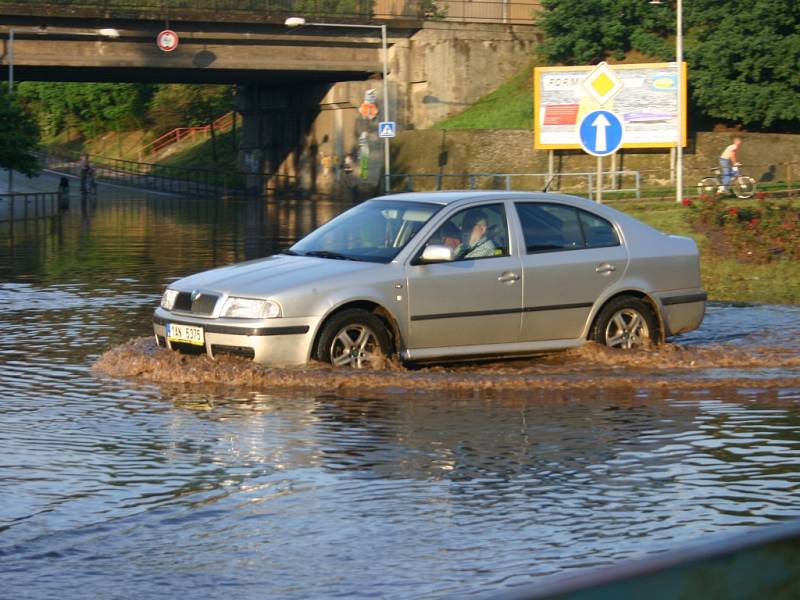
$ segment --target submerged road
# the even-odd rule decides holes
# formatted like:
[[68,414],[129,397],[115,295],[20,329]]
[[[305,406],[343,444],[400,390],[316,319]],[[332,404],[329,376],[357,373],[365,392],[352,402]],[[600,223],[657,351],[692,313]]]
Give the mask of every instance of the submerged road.
[[[298,201],[261,204],[171,198],[103,188],[95,202],[75,203],[61,216],[0,227],[0,439],[0,548],[6,596],[32,598],[123,597],[160,598],[170,594],[208,598],[321,598],[358,596],[442,598],[492,592],[676,547],[709,534],[740,531],[800,516],[800,408],[799,307],[713,305],[701,330],[651,354],[624,357],[591,347],[547,358],[486,365],[463,365],[342,377],[316,367],[290,373],[262,370],[240,361],[209,364],[152,351],[150,316],[166,283],[187,273],[276,251],[341,210],[342,204]],[[100,371],[92,367],[113,348],[119,354]]]

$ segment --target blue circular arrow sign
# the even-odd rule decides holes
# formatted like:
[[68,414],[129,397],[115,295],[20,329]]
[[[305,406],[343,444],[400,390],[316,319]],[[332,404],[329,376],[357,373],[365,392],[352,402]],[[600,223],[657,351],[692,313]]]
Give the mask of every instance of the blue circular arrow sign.
[[623,129],[621,120],[612,112],[604,110],[596,110],[587,114],[581,121],[579,125],[579,137],[581,145],[584,151],[595,156],[604,156],[612,154],[618,150],[622,143]]

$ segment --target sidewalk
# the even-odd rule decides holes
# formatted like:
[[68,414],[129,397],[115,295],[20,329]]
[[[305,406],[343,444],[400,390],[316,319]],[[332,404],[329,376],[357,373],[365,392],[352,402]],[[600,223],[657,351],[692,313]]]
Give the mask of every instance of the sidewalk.
[[[14,172],[13,177],[13,193],[58,192],[58,187],[61,176],[45,171],[38,176],[30,179],[21,173]],[[8,193],[8,172],[5,170],[0,170],[0,194],[4,194]],[[76,178],[70,177],[70,187],[75,185]]]

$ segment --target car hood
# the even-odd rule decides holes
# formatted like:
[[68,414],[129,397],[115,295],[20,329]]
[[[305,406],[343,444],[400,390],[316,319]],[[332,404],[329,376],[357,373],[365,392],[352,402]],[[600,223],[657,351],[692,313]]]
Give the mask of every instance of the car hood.
[[195,274],[173,282],[169,287],[181,291],[191,291],[195,289],[248,297],[270,297],[286,290],[312,284],[319,284],[322,280],[331,279],[339,280],[353,273],[387,266],[379,263],[374,263],[301,256],[275,255],[266,258],[240,263]]

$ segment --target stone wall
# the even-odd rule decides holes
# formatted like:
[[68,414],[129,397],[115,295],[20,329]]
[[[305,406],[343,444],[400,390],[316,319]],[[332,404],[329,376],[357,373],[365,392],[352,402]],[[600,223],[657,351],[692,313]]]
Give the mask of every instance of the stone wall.
[[[430,129],[401,132],[392,144],[392,169],[394,174],[440,174],[448,187],[468,185],[468,180],[445,177],[449,174],[474,173],[537,173],[539,177],[512,179],[521,187],[541,189],[547,179],[549,152],[534,150],[532,130],[450,130]],[[745,172],[759,181],[800,181],[800,136],[784,134],[740,134],[744,141],[739,154]],[[690,188],[717,163],[720,152],[730,142],[732,135],[725,133],[698,132],[691,136],[684,154],[684,184]],[[654,187],[671,183],[671,153],[669,149],[622,151],[617,159],[617,168],[640,171],[643,187]],[[554,167],[556,173],[595,173],[597,160],[580,151],[555,151]],[[578,187],[586,185],[586,178],[561,178],[558,183],[569,190],[571,181]],[[417,177],[415,184],[416,189],[430,188],[435,178]],[[604,170],[612,166],[612,158],[604,158]],[[488,178],[478,178],[478,185],[490,183]],[[395,185],[401,185],[396,178]]]

